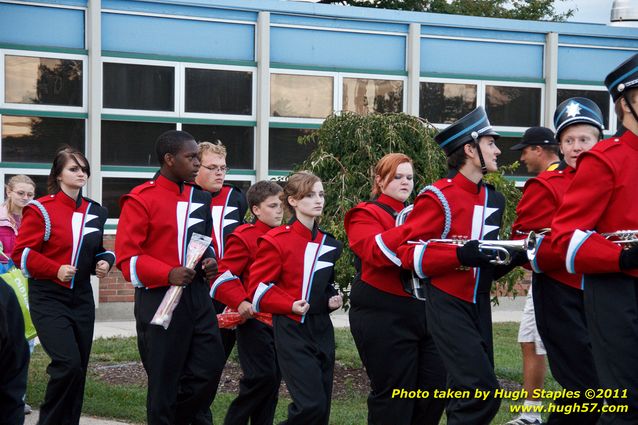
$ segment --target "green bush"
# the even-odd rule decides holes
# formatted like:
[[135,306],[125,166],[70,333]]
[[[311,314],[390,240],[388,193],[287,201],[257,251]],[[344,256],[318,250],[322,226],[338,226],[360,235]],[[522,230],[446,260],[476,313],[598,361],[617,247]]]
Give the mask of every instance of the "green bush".
[[[309,169],[322,179],[326,196],[326,204],[321,223],[322,227],[344,243],[344,254],[336,266],[336,280],[346,308],[350,284],[354,276],[353,255],[348,246],[343,221],[346,212],[360,202],[371,199],[371,187],[373,168],[377,161],[387,153],[400,152],[413,158],[415,169],[415,190],[413,196],[424,186],[444,177],[447,172],[445,155],[434,140],[437,130],[419,118],[402,113],[361,115],[350,113],[329,116],[317,131],[300,139],[299,143],[312,143],[317,146],[308,159],[297,166],[296,170]],[[508,231],[514,218],[514,209],[520,197],[519,191],[500,174],[489,175],[489,180],[506,196],[508,203],[503,229]],[[506,284],[511,288],[516,278],[510,277]]]

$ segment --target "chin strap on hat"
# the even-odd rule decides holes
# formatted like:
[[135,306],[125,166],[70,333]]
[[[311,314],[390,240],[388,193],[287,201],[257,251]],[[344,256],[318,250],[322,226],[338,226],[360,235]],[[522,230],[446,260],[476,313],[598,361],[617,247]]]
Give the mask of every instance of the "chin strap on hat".
[[638,122],[638,115],[632,104],[630,100],[632,98],[629,95],[628,91],[624,90],[623,89],[622,96],[625,100],[635,120]]
[[481,151],[479,143],[479,136],[478,132],[474,131],[470,134],[473,140],[478,153],[478,155],[481,167],[481,171],[483,175],[487,174],[487,169],[484,158]]

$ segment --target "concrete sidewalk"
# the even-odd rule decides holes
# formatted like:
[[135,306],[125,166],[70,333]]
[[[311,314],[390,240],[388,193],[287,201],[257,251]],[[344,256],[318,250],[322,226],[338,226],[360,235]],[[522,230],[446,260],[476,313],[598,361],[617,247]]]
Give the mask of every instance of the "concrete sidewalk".
[[[499,301],[499,305],[492,308],[493,322],[520,322],[522,312],[525,301],[525,296],[520,296],[515,299],[502,297]],[[116,337],[129,337],[136,336],[135,321],[96,321],[94,335],[94,339]],[[82,416],[80,423],[83,425],[126,425],[126,423],[99,418]],[[331,315],[333,325],[337,328],[345,328],[349,327],[349,321],[347,312],[340,310]],[[25,425],[36,425],[38,418],[38,411],[34,410],[32,414],[26,416]]]

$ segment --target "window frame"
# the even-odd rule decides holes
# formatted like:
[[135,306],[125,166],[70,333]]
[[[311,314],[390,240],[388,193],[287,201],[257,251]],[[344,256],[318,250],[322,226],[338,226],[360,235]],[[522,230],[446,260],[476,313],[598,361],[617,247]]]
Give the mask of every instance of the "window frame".
[[[200,63],[183,62],[178,64],[181,69],[181,84],[180,97],[178,100],[179,107],[178,112],[180,117],[199,119],[207,119],[212,120],[217,119],[222,120],[255,121],[257,116],[256,112],[257,104],[256,98],[257,90],[257,67],[233,65],[219,65]],[[251,109],[252,113],[248,115],[213,113],[188,112],[185,110],[186,84],[186,68],[190,68],[217,71],[227,71],[248,72],[252,74],[251,83]]]
[[[88,56],[79,54],[61,53],[25,50],[5,49],[0,48],[0,70],[2,70],[2,78],[0,78],[0,108],[27,111],[32,113],[37,112],[87,113],[88,111]],[[82,62],[82,106],[77,106],[52,105],[34,104],[29,104],[6,102],[5,97],[6,71],[5,67],[6,61],[6,56],[14,56],[34,58],[39,58],[69,60],[76,60]]]
[[577,90],[581,91],[585,90],[590,91],[597,91],[604,92],[607,96],[609,104],[608,118],[609,128],[605,128],[604,131],[605,136],[610,136],[616,133],[617,129],[617,123],[615,111],[615,106],[613,101],[607,89],[604,85],[590,85],[568,84],[559,83],[557,86],[557,90]]
[[[478,79],[474,80],[465,78],[461,79],[451,78],[427,77],[420,77],[419,83],[425,82],[438,83],[463,84],[477,85],[477,100],[476,107],[481,106],[486,107],[486,86],[512,87],[535,88],[540,89],[540,109],[539,126],[544,126],[544,116],[543,112],[545,103],[545,83],[531,82]],[[495,130],[504,132],[515,133],[523,132],[529,127],[525,126],[512,126],[492,125]],[[446,128],[451,124],[432,123],[437,129],[441,130]]]
[[333,91],[332,114],[339,110],[339,102],[338,97],[340,92],[337,87],[338,85],[338,72],[316,71],[294,69],[278,68],[271,68],[269,71],[269,106],[268,104],[269,123],[307,124],[322,124],[325,118],[310,118],[288,117],[278,117],[272,116],[270,108],[272,100],[272,75],[275,74],[323,77],[331,77],[333,82]]
[[343,102],[343,82],[344,78],[353,79],[381,80],[392,81],[402,81],[402,99],[401,112],[405,112],[407,109],[407,100],[406,89],[408,82],[407,76],[402,76],[383,74],[369,74],[359,73],[341,72],[337,74],[338,82],[338,107],[335,111],[340,114],[345,112]]

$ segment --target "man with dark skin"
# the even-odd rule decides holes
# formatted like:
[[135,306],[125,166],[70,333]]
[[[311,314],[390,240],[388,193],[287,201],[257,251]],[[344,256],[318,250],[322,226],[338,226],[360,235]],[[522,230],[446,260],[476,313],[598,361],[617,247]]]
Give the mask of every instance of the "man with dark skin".
[[[203,258],[194,270],[186,267],[187,247],[194,234],[209,236],[213,230],[210,209],[211,196],[189,182],[194,180],[199,170],[198,147],[191,135],[181,131],[168,131],[160,136],[155,145],[161,168],[156,178],[135,188],[121,199],[122,209],[116,239],[117,264],[124,276],[135,288],[135,313],[140,355],[148,375],[147,422],[152,425],[187,424],[210,425],[212,421],[208,409],[213,400],[225,361],[225,357],[214,310],[210,301],[208,281],[216,277],[217,267],[212,246],[207,247]],[[183,286],[184,290],[167,329],[149,323],[171,285]]]

